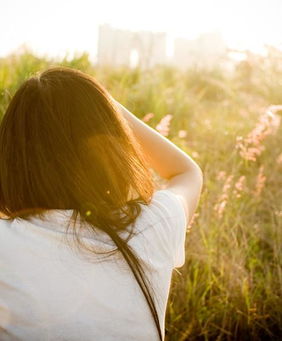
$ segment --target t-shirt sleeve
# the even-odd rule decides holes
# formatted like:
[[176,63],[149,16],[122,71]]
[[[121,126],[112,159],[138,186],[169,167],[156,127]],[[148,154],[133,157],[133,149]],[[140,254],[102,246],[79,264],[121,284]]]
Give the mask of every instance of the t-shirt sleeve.
[[174,268],[178,268],[183,266],[185,262],[185,243],[187,228],[187,220],[184,208],[184,205],[179,197],[171,191],[167,190],[159,190],[155,192],[152,201],[152,206],[155,216],[157,214],[159,223],[158,228],[158,234],[163,234],[162,239],[169,249],[170,257],[172,258],[173,266]]

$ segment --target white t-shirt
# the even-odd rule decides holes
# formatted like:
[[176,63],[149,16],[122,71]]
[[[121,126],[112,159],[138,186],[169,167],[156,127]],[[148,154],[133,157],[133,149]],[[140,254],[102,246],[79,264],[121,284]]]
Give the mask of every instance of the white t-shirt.
[[[61,239],[66,236],[63,225],[72,214],[73,210],[50,210],[45,214],[46,220],[33,216],[30,221],[17,218],[13,221],[0,219],[0,341],[20,340],[29,341],[133,341],[159,341],[157,330],[146,300],[128,265],[119,252],[110,260],[95,262],[80,256]],[[137,253],[158,297],[157,309],[162,328],[162,334],[164,334],[166,308],[170,287],[172,272],[174,268],[183,266],[185,259],[185,240],[187,223],[183,204],[177,196],[168,190],[163,189],[155,192],[149,206],[141,205],[142,211],[135,223],[135,231],[139,232],[127,242]],[[113,250],[115,246],[108,235],[100,231],[96,238],[83,237],[83,241],[93,247],[99,252]]]

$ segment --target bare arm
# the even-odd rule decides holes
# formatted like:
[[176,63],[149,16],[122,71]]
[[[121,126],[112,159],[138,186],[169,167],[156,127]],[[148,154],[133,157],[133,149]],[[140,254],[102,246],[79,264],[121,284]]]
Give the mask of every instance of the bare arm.
[[188,222],[190,221],[197,207],[203,182],[203,175],[200,167],[193,159],[165,137],[160,134],[126,109],[126,108],[116,101],[115,102],[128,122],[144,152],[144,154],[152,168],[162,177],[168,180],[168,185],[166,189],[170,190],[180,197],[184,205]]

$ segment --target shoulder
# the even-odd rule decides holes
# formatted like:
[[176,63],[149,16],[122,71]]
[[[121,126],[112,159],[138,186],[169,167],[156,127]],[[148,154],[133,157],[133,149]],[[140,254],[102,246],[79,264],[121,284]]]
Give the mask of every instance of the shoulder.
[[157,253],[159,258],[162,253],[166,260],[170,259],[174,267],[184,264],[185,252],[184,247],[186,232],[187,221],[184,207],[179,197],[171,191],[164,189],[155,191],[149,205],[142,205],[142,211],[138,223],[137,229],[146,240],[146,247],[151,247],[151,251],[153,254]]
[[184,213],[185,224],[187,223],[186,219],[185,208],[182,202],[180,197],[175,193],[169,190],[165,189],[162,189],[155,192],[152,198],[151,204],[151,208],[162,216],[169,217],[173,217],[181,215],[182,217]]

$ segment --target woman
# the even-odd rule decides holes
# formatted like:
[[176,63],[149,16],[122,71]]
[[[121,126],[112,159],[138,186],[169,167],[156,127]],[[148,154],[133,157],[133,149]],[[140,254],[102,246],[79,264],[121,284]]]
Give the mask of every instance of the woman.
[[[7,218],[0,220],[0,340],[26,340],[30,341],[53,340],[83,341],[102,340],[164,340],[165,313],[173,268],[182,267],[185,260],[184,246],[186,229],[197,207],[201,191],[203,178],[200,167],[186,154],[171,142],[136,117],[111,97],[109,93],[91,76],[77,70],[64,67],[53,67],[23,82],[13,97],[1,122],[0,133],[0,210]],[[150,167],[168,182],[166,188],[157,189]]]

